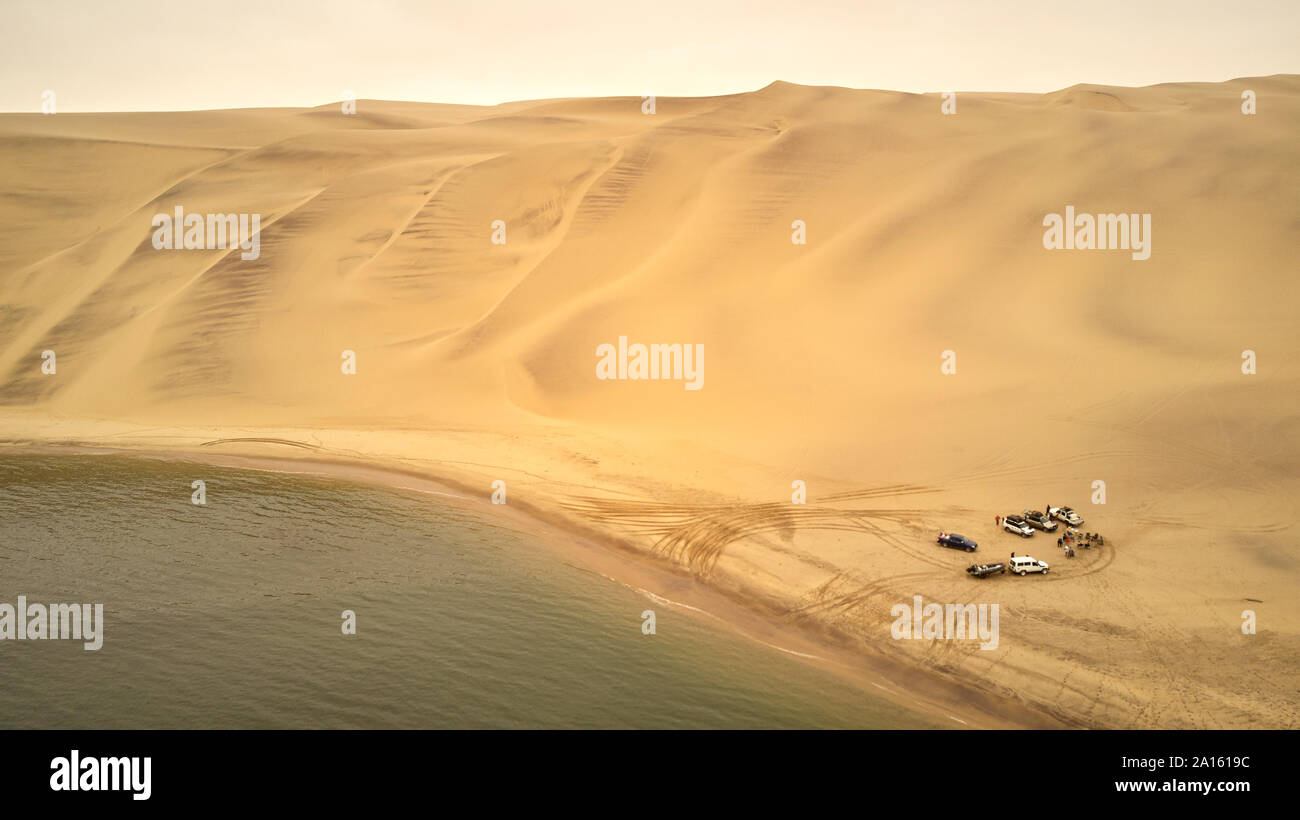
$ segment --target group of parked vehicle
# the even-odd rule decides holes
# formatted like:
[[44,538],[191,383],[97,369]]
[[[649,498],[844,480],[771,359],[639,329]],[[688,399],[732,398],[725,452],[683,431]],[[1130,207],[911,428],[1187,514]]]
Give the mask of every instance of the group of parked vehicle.
[[[1074,556],[1071,540],[1076,542],[1080,540],[1077,526],[1083,524],[1083,518],[1069,506],[1048,506],[1045,512],[1034,510],[1025,510],[1019,515],[997,516],[997,523],[1004,530],[1024,538],[1031,537],[1036,531],[1055,532],[1058,528],[1058,522],[1067,525],[1065,534],[1057,543],[1066,550],[1067,556]],[[1013,552],[1007,562],[973,564],[965,570],[974,577],[984,577],[1009,571],[1021,576],[1035,572],[1047,574],[1050,566],[1045,562],[1026,555],[1018,556]],[[946,547],[974,552],[979,548],[977,542],[961,534],[941,532],[938,537],[938,543]],[[1085,547],[1104,543],[1099,534],[1088,533],[1082,543]]]
[[1054,532],[1058,527],[1057,520],[1071,527],[1077,527],[1083,523],[1083,519],[1071,507],[1049,507],[1046,513],[1034,510],[1025,510],[1019,515],[1000,516],[998,520],[1002,529],[1022,537],[1031,537],[1035,530]]

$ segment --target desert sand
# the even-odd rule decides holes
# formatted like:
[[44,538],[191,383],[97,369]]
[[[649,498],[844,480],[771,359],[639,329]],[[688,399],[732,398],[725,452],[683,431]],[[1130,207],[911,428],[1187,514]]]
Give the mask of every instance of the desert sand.
[[[1300,75],[1130,88],[1079,85],[1049,94],[957,93],[957,114],[941,114],[941,96],[776,83],[748,94],[659,100],[648,115],[639,97],[526,101],[491,107],[360,101],[353,116],[334,104],[313,108],[133,114],[0,114],[0,439],[11,446],[71,446],[353,466],[424,477],[488,502],[494,480],[507,482],[508,508],[709,589],[769,626],[891,673],[892,686],[982,725],[1203,728],[1300,726],[1300,550],[1297,546],[1297,283]],[[891,607],[915,596],[944,603],[999,603],[1001,640],[994,651],[970,641],[893,641]],[[261,214],[260,256],[249,261],[237,250],[155,250],[152,219],[179,206],[187,212]],[[1045,250],[1043,216],[1077,211],[1152,214],[1150,259],[1119,250]],[[703,383],[597,379],[597,348],[623,336],[634,342],[703,344]],[[1066,559],[1044,533],[1024,541],[995,528],[994,515],[1072,505],[1107,544]],[[963,567],[1017,551],[1051,562],[1048,576],[969,578]],[[940,529],[979,540],[975,557],[935,545]],[[1242,91],[1257,94],[1258,114],[1242,114]],[[1243,611],[1256,613],[1258,634],[1242,634]],[[355,351],[356,374],[342,373],[342,351]],[[1257,373],[1242,373],[1245,350],[1255,351]],[[55,373],[42,372],[44,350],[57,353]],[[794,481],[805,482],[806,504],[792,503]],[[805,224],[806,245],[791,242],[795,220]],[[506,243],[493,244],[494,221],[505,222]]]

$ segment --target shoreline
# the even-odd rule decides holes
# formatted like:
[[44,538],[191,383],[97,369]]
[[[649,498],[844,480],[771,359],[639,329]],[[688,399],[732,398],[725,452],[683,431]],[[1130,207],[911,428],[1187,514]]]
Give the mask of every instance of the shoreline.
[[[690,611],[696,617],[706,617],[744,639],[792,656],[833,674],[873,697],[951,724],[953,728],[1077,728],[1020,701],[1001,703],[990,695],[943,679],[923,667],[913,668],[863,647],[852,646],[853,638],[813,622],[798,625],[775,623],[770,605],[760,600],[745,601],[729,591],[699,579],[633,546],[615,534],[585,527],[563,514],[508,496],[506,505],[491,505],[485,492],[476,494],[453,477],[386,464],[380,460],[336,455],[322,457],[314,450],[270,455],[198,450],[192,447],[129,447],[96,441],[7,441],[0,442],[0,452],[48,455],[111,455],[319,477],[441,497],[456,504],[491,508],[481,512],[507,516],[510,524],[604,579],[622,585],[659,604]],[[268,444],[246,438],[208,441],[198,447],[226,444]],[[1038,720],[1023,720],[1028,713]]]

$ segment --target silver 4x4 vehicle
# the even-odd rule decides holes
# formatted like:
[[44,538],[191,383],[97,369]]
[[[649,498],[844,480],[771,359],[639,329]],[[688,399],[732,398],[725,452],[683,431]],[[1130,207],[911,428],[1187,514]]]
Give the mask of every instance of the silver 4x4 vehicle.
[[1008,515],[1003,518],[1002,523],[1003,530],[1025,537],[1033,536],[1034,530],[1023,517],[1016,515]]
[[1079,514],[1071,508],[1067,507],[1051,507],[1046,511],[1049,516],[1065,523],[1070,526],[1076,527],[1083,524],[1083,520]]
[[1049,566],[1046,562],[1038,560],[1029,556],[1017,556],[1010,559],[1006,568],[1017,575],[1023,576],[1031,572],[1040,572],[1045,574],[1049,571]]
[[1039,511],[1025,510],[1023,513],[1023,518],[1031,527],[1048,532],[1054,532],[1057,528],[1057,524],[1047,515]]

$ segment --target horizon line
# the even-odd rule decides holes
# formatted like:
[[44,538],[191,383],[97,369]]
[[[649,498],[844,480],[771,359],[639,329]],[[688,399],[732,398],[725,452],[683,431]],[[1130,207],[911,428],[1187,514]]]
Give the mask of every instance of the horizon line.
[[[1174,80],[1138,85],[1125,85],[1083,81],[1045,91],[940,89],[923,91],[824,84],[801,83],[779,79],[754,89],[713,94],[691,95],[652,95],[658,100],[702,100],[753,94],[781,85],[813,89],[821,88],[863,92],[873,92],[919,96],[948,93],[965,94],[1012,94],[1039,96],[1057,93],[1082,86],[1137,90],[1173,85],[1222,85],[1247,80],[1300,77],[1298,71],[1256,75],[1246,75],[1220,80]],[[19,115],[53,116],[72,114],[128,114],[197,113],[243,111],[314,110],[342,104],[344,100],[340,98],[313,105],[240,106],[214,108],[79,110],[60,111],[52,115],[39,111],[0,111],[0,116]],[[374,97],[357,97],[352,101],[441,106],[452,106],[489,109],[514,104],[590,100],[645,99],[645,94],[588,96],[580,95],[509,99],[494,103],[472,103]]]

